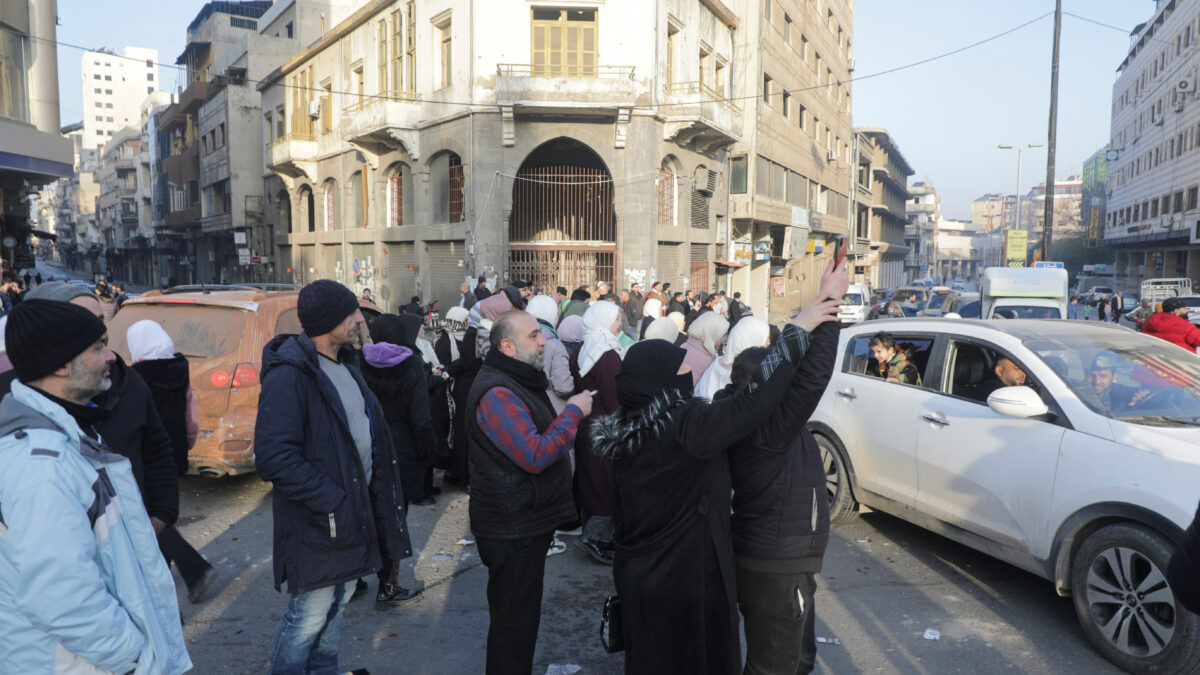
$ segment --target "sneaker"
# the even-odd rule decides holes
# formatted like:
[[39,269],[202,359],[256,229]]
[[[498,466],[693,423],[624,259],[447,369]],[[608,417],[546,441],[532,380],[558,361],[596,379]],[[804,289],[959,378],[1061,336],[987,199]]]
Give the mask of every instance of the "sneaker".
[[219,576],[219,574],[215,567],[210,566],[195,583],[189,586],[187,596],[190,603],[195,604],[199,603],[205,594]]
[[394,585],[387,583],[381,584],[376,599],[376,610],[383,610],[403,604],[416,598],[422,593],[422,589],[417,589],[411,590],[398,585]]
[[580,537],[576,542],[576,546],[585,552],[595,560],[600,563],[606,565],[613,565],[613,552],[611,546],[596,542],[584,537]]
[[568,549],[565,543],[561,541],[555,535],[547,551],[546,556],[547,557],[563,553]]

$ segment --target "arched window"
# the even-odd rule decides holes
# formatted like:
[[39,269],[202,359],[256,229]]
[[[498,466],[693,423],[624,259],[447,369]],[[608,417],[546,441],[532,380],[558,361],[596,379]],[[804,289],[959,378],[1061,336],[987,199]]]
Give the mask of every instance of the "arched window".
[[676,175],[670,158],[666,158],[662,164],[657,181],[658,213],[658,225],[671,226],[677,225],[676,216]]
[[407,222],[412,222],[412,206],[411,171],[405,164],[397,164],[389,172],[387,184],[387,227],[401,227]]
[[300,188],[300,207],[307,225],[307,232],[315,232],[317,219],[316,214],[315,200],[313,191],[309,186],[305,185]]
[[277,195],[278,211],[277,226],[285,229],[285,233],[292,234],[292,209],[289,195],[286,191],[282,191]]
[[337,208],[337,188],[336,181],[332,180],[327,180],[324,186],[323,199],[324,227],[324,231],[334,231],[338,229]]
[[459,156],[453,152],[444,152],[431,159],[431,179],[433,183],[434,207],[434,223],[456,223],[464,220],[464,192],[465,180],[462,162]]
[[357,171],[352,174],[350,178],[350,197],[348,227],[347,229],[362,228],[367,226],[364,220],[365,209],[363,184],[364,176],[363,171]]

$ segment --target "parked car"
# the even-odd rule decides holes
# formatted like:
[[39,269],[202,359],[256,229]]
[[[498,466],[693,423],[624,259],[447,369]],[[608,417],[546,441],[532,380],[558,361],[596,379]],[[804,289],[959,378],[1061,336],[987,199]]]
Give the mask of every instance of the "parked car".
[[[125,335],[130,325],[142,319],[155,320],[172,336],[176,350],[188,358],[192,385],[200,412],[199,437],[189,454],[189,473],[215,477],[254,471],[254,430],[260,386],[259,377],[262,349],[275,335],[301,333],[297,312],[298,287],[280,284],[231,286],[186,286],[145,293],[125,302],[109,326],[110,347],[128,362],[130,357]],[[360,299],[359,306],[368,319],[382,313],[377,306]]]
[[935,286],[931,291],[928,302],[926,304],[925,308],[921,310],[920,316],[939,317],[947,313],[956,312],[958,304],[958,294],[947,286]]
[[1107,286],[1093,286],[1084,297],[1087,304],[1094,304],[1100,301],[1108,301],[1114,293],[1114,288]]
[[964,279],[960,277],[956,277],[952,283],[952,288],[955,290],[961,290],[965,289],[965,283]]
[[[1112,324],[1025,320],[993,321],[919,318],[843,328],[834,374],[810,422],[826,464],[832,520],[842,522],[855,518],[860,504],[892,514],[1047,579],[1060,594],[1072,596],[1079,623],[1090,642],[1106,658],[1129,672],[1193,672],[1200,649],[1200,616],[1181,607],[1163,575],[1168,561],[1192,518],[1200,488],[1200,357],[1148,336]],[[884,381],[868,346],[872,333],[888,329],[923,377],[920,386]],[[992,375],[1001,356],[1010,360],[1027,375],[1023,386],[1006,387]]]

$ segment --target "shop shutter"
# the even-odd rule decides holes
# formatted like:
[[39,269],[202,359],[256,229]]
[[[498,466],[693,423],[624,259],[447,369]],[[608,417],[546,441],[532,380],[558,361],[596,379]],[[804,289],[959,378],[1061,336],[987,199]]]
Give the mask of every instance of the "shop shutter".
[[416,291],[416,250],[413,242],[398,242],[384,244],[387,276],[381,290],[384,311],[394,312],[409,301]]
[[657,277],[649,281],[658,281],[671,284],[671,290],[686,290],[683,286],[683,267],[681,258],[683,245],[676,243],[660,243],[658,245],[658,257],[656,269]]
[[341,244],[335,244],[322,246],[323,271],[322,278],[333,280],[344,283],[345,279],[342,258],[342,248]]
[[707,244],[700,244],[692,243],[690,253],[690,268],[689,289],[707,292],[711,291],[710,284],[710,264]]
[[461,283],[465,280],[465,249],[464,242],[460,240],[431,242],[427,244],[429,285],[423,301],[437,300],[436,308],[443,317],[448,309],[456,305],[459,299]]

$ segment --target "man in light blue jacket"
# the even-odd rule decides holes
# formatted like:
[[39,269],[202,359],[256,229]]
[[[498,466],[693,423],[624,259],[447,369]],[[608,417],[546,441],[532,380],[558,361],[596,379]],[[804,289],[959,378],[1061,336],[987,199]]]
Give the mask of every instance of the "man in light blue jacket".
[[88,401],[111,386],[109,366],[115,358],[104,342],[105,324],[87,310],[63,301],[30,300],[11,312],[5,331],[7,351],[18,379],[0,405],[0,636],[0,673],[121,673],[177,675],[192,668],[183,639],[173,580],[159,551],[128,460],[108,449],[92,428],[99,413]]

